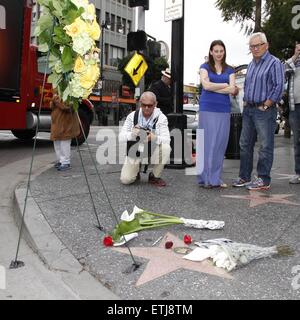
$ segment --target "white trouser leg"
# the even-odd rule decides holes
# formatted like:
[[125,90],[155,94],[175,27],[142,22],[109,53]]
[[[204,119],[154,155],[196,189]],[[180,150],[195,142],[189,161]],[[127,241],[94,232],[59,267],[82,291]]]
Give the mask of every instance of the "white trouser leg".
[[55,153],[56,154],[57,162],[60,162],[61,156],[61,146],[60,142],[62,141],[53,141]]
[[138,174],[141,160],[139,159],[133,159],[126,157],[125,160],[124,164],[122,168],[121,175],[120,179],[122,184],[128,185],[134,183]]
[[61,164],[65,165],[66,164],[70,164],[71,150],[71,140],[62,140],[64,141],[60,141],[61,151],[60,160]]
[[165,164],[167,164],[169,160],[171,151],[171,148],[169,144],[161,144],[155,148],[155,150],[151,158],[151,164],[154,164],[153,173],[155,177],[160,178],[162,172],[164,168]]

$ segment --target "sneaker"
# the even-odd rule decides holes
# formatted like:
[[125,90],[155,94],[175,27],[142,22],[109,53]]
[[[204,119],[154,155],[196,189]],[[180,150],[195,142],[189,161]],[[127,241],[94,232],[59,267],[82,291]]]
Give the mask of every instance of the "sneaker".
[[56,162],[54,165],[54,168],[59,169],[57,168],[61,166],[61,163],[60,162]]
[[148,183],[149,181],[149,183],[159,187],[164,187],[166,186],[166,182],[163,179],[155,177],[153,173],[151,173],[153,172],[149,173]]
[[296,175],[290,179],[289,182],[291,184],[300,184],[300,175]]
[[257,178],[257,177],[246,186],[247,189],[250,190],[254,191],[257,190],[266,190],[270,189],[270,184],[266,184],[261,178]]
[[237,179],[233,181],[232,186],[235,187],[246,187],[250,182],[251,184],[251,181],[247,181],[239,177],[238,179],[237,177]]
[[56,169],[59,171],[66,171],[70,169],[71,169],[71,165],[69,164],[62,164]]

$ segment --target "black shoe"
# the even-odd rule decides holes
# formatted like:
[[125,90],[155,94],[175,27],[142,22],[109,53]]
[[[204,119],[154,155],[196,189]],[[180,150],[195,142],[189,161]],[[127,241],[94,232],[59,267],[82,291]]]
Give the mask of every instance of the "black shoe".
[[166,186],[166,182],[163,179],[155,177],[153,173],[152,172],[150,173],[149,174],[148,182],[156,186],[160,187],[164,187]]
[[56,169],[59,171],[66,171],[71,169],[71,165],[69,164],[62,164]]
[[56,162],[54,165],[54,168],[58,169],[61,165],[61,163],[60,162]]

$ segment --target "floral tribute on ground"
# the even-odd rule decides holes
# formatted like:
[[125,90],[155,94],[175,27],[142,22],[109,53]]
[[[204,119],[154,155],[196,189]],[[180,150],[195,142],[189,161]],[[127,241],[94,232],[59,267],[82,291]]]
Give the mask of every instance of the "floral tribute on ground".
[[100,75],[99,66],[99,50],[96,46],[96,41],[100,39],[101,30],[99,25],[96,20],[96,13],[94,4],[90,4],[88,0],[36,0],[41,5],[43,13],[38,22],[35,30],[35,34],[38,38],[39,50],[44,53],[49,53],[49,67],[51,71],[48,80],[58,92],[63,101],[72,104],[77,112],[79,100],[88,98]]
[[250,244],[233,242],[232,240],[220,238],[222,239],[215,239],[199,242],[194,242],[198,247],[182,258],[193,261],[202,261],[206,259],[211,259],[215,265],[228,271],[232,271],[232,270],[245,265],[254,260],[274,256],[272,255],[286,256],[293,255],[293,251],[287,246],[282,246],[262,247]]
[[[134,238],[138,236],[138,231],[146,230],[156,228],[179,224],[189,227],[200,229],[208,229],[213,230],[222,229],[225,224],[223,221],[208,220],[198,220],[181,218],[174,216],[155,213],[139,208],[135,206],[132,213],[130,215],[127,210],[123,212],[119,223],[115,227],[110,234],[114,246],[122,245]],[[186,236],[186,241],[191,241],[191,236]]]

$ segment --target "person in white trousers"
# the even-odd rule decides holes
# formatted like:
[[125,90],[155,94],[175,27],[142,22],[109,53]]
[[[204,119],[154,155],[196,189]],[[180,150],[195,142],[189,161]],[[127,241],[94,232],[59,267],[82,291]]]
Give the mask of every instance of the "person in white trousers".
[[153,171],[149,173],[148,182],[155,186],[162,187],[166,186],[166,182],[161,177],[161,175],[165,165],[169,161],[171,149],[170,144],[170,136],[167,117],[165,116],[157,106],[157,102],[155,94],[149,91],[143,93],[140,99],[140,108],[136,111],[134,111],[128,115],[122,128],[119,137],[120,142],[127,142],[127,154],[121,173],[120,179],[123,184],[128,185],[140,180],[140,176],[139,172],[141,163],[145,163],[144,160],[150,160],[150,164],[154,165]]
[[71,165],[70,161],[71,155],[71,139],[79,135],[80,131],[78,116],[73,110],[71,106],[64,103],[63,102],[58,95],[54,94],[51,104],[52,113],[51,111],[51,133],[50,138],[54,143],[54,149],[56,154],[57,160],[54,166],[59,171],[63,171],[71,169]]

